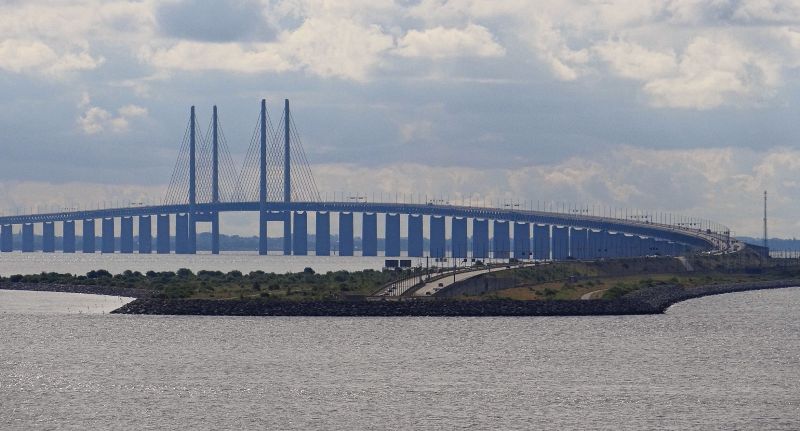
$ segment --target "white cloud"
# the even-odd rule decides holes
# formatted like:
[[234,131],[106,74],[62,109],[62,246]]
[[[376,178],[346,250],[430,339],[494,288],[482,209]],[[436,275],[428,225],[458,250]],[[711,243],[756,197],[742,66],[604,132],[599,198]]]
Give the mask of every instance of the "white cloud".
[[411,29],[398,43],[397,54],[406,57],[417,57],[436,58],[469,56],[482,57],[499,57],[505,55],[505,49],[495,41],[491,32],[485,27],[474,24],[469,24],[464,29],[438,27],[420,31]]
[[362,25],[348,19],[330,19],[312,18],[306,20],[297,30],[282,34],[279,39],[281,53],[296,65],[318,76],[350,79],[360,81],[367,79],[368,75],[381,61],[381,55],[393,47],[392,37],[384,33],[378,25]]
[[655,106],[701,109],[708,109],[730,104],[758,103],[771,97],[782,82],[780,65],[767,55],[750,50],[731,40],[713,40],[705,38],[697,38],[692,41],[681,56],[677,71],[674,75],[648,80],[643,87]]
[[160,69],[199,71],[208,70],[218,70],[243,73],[280,72],[291,69],[291,65],[280,56],[273,44],[259,44],[245,45],[237,43],[223,43],[184,41],[180,41],[168,47],[152,50],[144,47],[139,54],[142,60]]
[[120,107],[115,115],[105,109],[96,106],[92,106],[88,93],[83,93],[81,100],[77,106],[85,111],[78,117],[77,123],[83,133],[90,135],[101,133],[105,131],[110,131],[116,133],[121,133],[129,130],[131,119],[147,117],[148,113],[147,109],[143,107],[131,104]]
[[83,70],[92,70],[104,62],[103,57],[93,58],[88,52],[67,52],[57,53],[49,46],[39,41],[31,40],[7,39],[0,42],[0,69],[16,73],[22,73],[33,72],[47,76],[59,77],[66,73]]
[[594,48],[595,53],[602,59],[607,62],[615,73],[626,78],[640,80],[650,80],[676,74],[678,66],[675,54],[671,50],[661,51],[650,50],[635,43],[618,41],[597,44]]
[[180,41],[168,47],[155,49],[144,48],[140,52],[140,58],[157,68],[200,71],[207,70],[221,70],[240,73],[276,73],[288,71],[305,70],[317,76],[342,78],[360,81],[367,79],[371,71],[380,61],[381,54],[393,46],[392,38],[384,33],[378,26],[363,26],[347,19],[308,19],[295,30],[281,33],[277,42],[253,44]]

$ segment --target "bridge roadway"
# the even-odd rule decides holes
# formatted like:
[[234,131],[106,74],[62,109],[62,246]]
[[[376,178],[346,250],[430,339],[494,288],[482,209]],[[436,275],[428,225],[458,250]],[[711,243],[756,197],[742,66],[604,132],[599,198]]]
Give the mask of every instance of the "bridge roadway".
[[[668,239],[701,248],[727,251],[732,245],[728,236],[703,230],[664,224],[581,214],[569,214],[527,210],[432,204],[361,202],[268,202],[266,208],[268,212],[330,212],[406,214],[499,220],[604,230],[651,237]],[[78,220],[170,214],[186,214],[191,210],[188,204],[174,205],[138,206],[117,208],[59,212],[24,215],[12,215],[0,217],[0,225],[23,224]],[[199,203],[195,205],[195,213],[246,212],[259,212],[260,202],[222,202],[220,203]]]

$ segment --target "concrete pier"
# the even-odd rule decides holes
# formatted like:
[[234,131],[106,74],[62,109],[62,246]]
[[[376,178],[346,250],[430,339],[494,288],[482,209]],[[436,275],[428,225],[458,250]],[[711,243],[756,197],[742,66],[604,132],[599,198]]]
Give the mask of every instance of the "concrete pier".
[[353,223],[353,213],[339,213],[339,255],[344,256],[353,256],[354,252]]
[[76,249],[75,226],[75,222],[72,220],[68,220],[63,222],[62,227],[62,247],[63,253],[75,253]]
[[13,225],[6,224],[1,226],[0,227],[0,251],[5,252],[9,252],[13,251]]
[[138,221],[138,252],[141,254],[148,254],[152,252],[152,217],[148,215],[149,216],[139,216]]
[[377,256],[377,213],[362,213],[362,256]]
[[493,234],[493,257],[496,258],[505,259],[509,258],[511,249],[509,226],[509,222],[505,221],[495,220],[493,224],[494,229]]
[[34,252],[34,227],[32,223],[26,223],[22,225],[22,252]]
[[95,243],[95,219],[84,219],[82,225],[82,253],[95,253],[96,244]]
[[53,222],[46,222],[42,224],[42,251],[47,253],[51,253],[55,251],[55,226]]
[[430,243],[429,256],[437,258],[442,258],[446,256],[446,248],[445,225],[445,217],[437,216],[430,216]]
[[120,253],[130,254],[133,253],[134,246],[133,229],[133,217],[122,217],[120,220],[120,248],[119,246]]
[[468,255],[467,218],[452,217],[451,222],[451,254],[454,258],[465,259]]
[[423,257],[423,252],[424,241],[423,236],[423,216],[419,215],[409,214],[408,217],[408,257]]
[[170,254],[170,216],[167,214],[159,214],[157,217],[157,254]]
[[533,231],[533,253],[534,259],[541,260],[548,260],[552,257],[550,256],[551,246],[550,225],[534,224]]
[[385,216],[385,256],[396,257],[400,256],[401,251],[400,230],[400,218],[399,214],[391,214],[387,213]]
[[472,250],[472,256],[475,258],[485,258],[489,257],[489,237],[488,220],[474,218],[473,223]]
[[570,251],[569,246],[569,228],[565,226],[552,226],[552,260],[566,260],[569,256]]
[[298,212],[293,213],[293,249],[294,255],[299,255],[304,256],[308,254],[307,212]]
[[530,259],[532,256],[531,248],[530,227],[530,223],[523,223],[515,222],[514,225],[513,237],[514,245],[513,249],[515,258],[520,259]]
[[189,239],[189,215],[184,213],[175,215],[175,254],[186,254],[190,252]]
[[315,219],[316,226],[315,227],[315,252],[317,256],[329,256],[331,251],[330,218],[330,212],[317,212]]

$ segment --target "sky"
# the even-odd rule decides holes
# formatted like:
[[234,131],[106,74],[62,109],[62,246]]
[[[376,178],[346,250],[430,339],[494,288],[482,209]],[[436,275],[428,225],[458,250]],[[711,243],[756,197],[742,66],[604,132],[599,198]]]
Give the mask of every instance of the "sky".
[[[266,98],[271,117],[279,118],[283,99],[287,98],[320,192],[375,194],[414,193],[452,200],[511,200],[523,203],[553,201],[694,215],[727,224],[737,235],[761,236],[762,191],[770,196],[770,236],[795,237],[800,231],[800,181],[794,177],[800,167],[798,106],[800,53],[800,0],[558,0],[408,0],[68,1],[6,0],[0,4],[0,212],[8,214],[25,208],[88,207],[125,201],[160,202],[164,197],[187,122],[189,106],[196,105],[200,124],[208,124],[212,105],[216,104],[235,165],[241,165],[257,120],[260,99]],[[252,219],[239,217],[226,225],[227,233],[254,234]]]

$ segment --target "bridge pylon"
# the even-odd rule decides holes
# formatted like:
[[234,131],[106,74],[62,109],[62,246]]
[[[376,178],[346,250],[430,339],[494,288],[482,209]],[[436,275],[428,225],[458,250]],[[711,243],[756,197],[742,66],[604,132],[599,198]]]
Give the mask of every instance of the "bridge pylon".
[[268,219],[267,215],[267,179],[268,175],[267,170],[267,124],[266,99],[261,99],[261,108],[259,120],[260,124],[259,161],[259,255],[267,255],[267,223]]
[[196,254],[196,193],[196,125],[195,106],[191,106],[190,111],[190,119],[189,158],[189,211],[188,242],[185,251],[190,254]]
[[[284,175],[283,179],[284,203],[291,203],[291,121],[289,100],[285,98],[284,111],[284,167],[283,171]],[[292,255],[292,216],[291,211],[284,212],[284,232],[283,245],[284,255]]]

